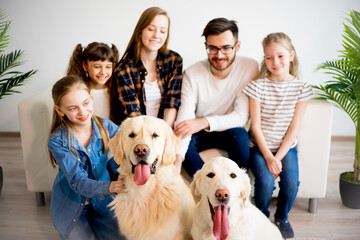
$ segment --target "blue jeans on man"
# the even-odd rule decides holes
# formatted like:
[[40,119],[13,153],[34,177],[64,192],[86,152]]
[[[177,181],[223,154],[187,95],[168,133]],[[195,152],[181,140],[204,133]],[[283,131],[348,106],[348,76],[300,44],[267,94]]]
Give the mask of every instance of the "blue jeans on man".
[[[279,184],[280,190],[277,199],[277,208],[275,214],[275,222],[286,222],[288,218],[288,214],[292,207],[297,195],[299,184],[299,174],[297,150],[296,147],[290,149],[282,160],[282,173],[279,175],[280,179]],[[267,167],[266,162],[259,148],[257,147],[250,148],[250,168],[255,178],[255,204],[268,218],[270,214],[268,209],[275,186],[275,181],[273,176]]]
[[245,168],[247,163],[249,159],[249,139],[248,134],[245,129],[240,127],[238,128],[233,128],[220,132],[208,132],[203,130],[199,132],[192,135],[184,161],[183,166],[186,171],[191,177],[195,174],[197,170],[201,169],[204,163],[199,154],[202,151],[207,149],[216,148],[227,151],[229,158],[237,163],[241,168]]

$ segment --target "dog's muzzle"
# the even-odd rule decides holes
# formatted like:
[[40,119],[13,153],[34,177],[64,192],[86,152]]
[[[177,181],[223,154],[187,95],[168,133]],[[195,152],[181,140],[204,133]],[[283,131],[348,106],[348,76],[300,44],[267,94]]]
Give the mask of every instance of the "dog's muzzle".
[[[157,158],[150,167],[150,172],[151,174],[155,174],[156,172],[156,167],[158,160]],[[135,173],[135,169],[136,165],[134,165],[130,160],[132,167],[132,171],[133,175]],[[148,164],[145,161],[141,160],[138,164]]]
[[[214,222],[214,220],[215,210],[213,206],[210,202],[209,198],[208,197],[208,201],[211,217]],[[230,207],[228,207],[228,215],[230,212]]]

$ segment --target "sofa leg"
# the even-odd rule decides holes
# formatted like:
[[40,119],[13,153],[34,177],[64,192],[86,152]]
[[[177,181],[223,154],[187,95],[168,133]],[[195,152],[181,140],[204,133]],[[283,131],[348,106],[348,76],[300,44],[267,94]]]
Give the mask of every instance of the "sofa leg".
[[35,192],[36,203],[38,207],[45,206],[45,201],[44,192]]
[[3,183],[3,173],[1,165],[0,167],[0,194],[1,194]]
[[317,213],[318,203],[318,199],[316,198],[311,198],[310,200],[309,198],[308,212],[313,213]]

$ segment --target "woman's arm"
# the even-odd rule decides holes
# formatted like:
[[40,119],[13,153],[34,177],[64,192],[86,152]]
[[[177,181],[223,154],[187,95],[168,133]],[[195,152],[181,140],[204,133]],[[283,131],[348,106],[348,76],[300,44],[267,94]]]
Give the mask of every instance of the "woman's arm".
[[129,60],[126,59],[121,62],[116,74],[115,79],[117,82],[117,89],[116,89],[118,97],[117,101],[119,101],[124,111],[124,118],[128,117],[132,117],[142,115],[141,110],[141,100],[139,97],[142,93],[141,84],[140,81],[142,80],[137,78],[143,76],[142,74],[138,74],[138,69],[132,65],[134,64]]
[[174,123],[176,119],[177,113],[177,109],[175,108],[165,108],[164,110],[164,114],[163,119],[168,123],[171,128],[175,127],[174,126]]
[[[183,73],[182,69],[183,65],[181,56],[176,53],[172,51],[167,55],[163,56],[160,76],[163,82],[163,86],[165,90],[163,97],[162,104],[164,109],[168,109],[175,108],[177,111],[180,107],[181,89],[183,78]],[[176,118],[176,113],[175,116]]]

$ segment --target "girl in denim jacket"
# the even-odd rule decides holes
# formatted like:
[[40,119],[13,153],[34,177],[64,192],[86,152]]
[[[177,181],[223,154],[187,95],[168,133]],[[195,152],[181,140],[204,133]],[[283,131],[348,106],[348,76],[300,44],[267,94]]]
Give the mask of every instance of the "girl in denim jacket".
[[55,179],[52,192],[50,210],[53,222],[62,239],[125,239],[119,232],[117,223],[114,217],[114,213],[109,209],[108,205],[112,200],[111,194],[125,192],[125,186],[123,176],[117,176],[116,170],[118,166],[112,159],[108,160],[108,141],[118,132],[119,127],[109,120],[96,117],[93,113],[93,100],[89,88],[81,77],[70,75],[61,79],[53,85],[52,94],[54,102],[54,109],[53,118],[48,145],[53,166],[59,165],[59,171]]

